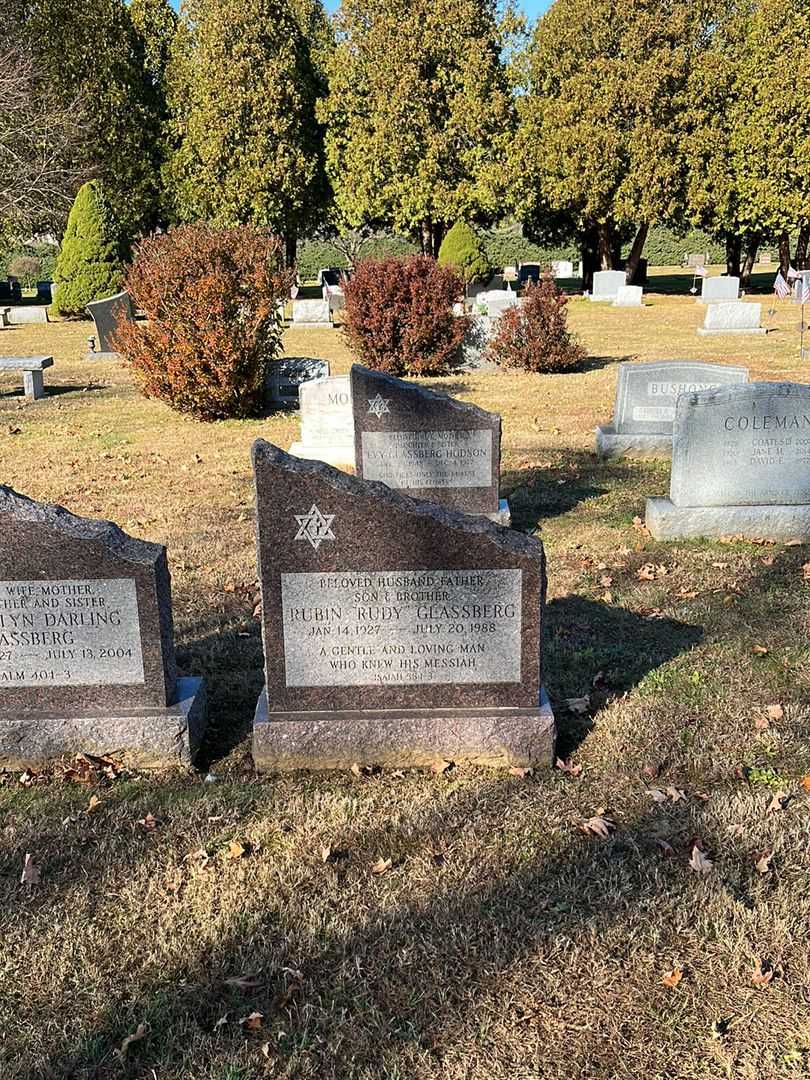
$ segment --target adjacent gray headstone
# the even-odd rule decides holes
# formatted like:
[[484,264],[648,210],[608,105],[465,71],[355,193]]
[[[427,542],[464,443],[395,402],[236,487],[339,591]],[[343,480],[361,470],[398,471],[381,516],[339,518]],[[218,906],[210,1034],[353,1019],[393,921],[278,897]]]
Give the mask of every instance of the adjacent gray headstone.
[[627,285],[621,285],[617,291],[613,306],[622,307],[643,307],[643,289],[641,286]]
[[701,304],[709,304],[719,302],[735,301],[739,299],[740,287],[740,281],[739,277],[723,276],[721,277],[703,277],[702,282],[702,292],[697,302]]
[[134,322],[134,316],[131,298],[128,292],[123,291],[105,299],[89,303],[86,307],[94,322],[96,331],[96,341],[95,348],[87,354],[87,358],[98,359],[110,359],[119,356],[114,346],[114,336],[120,322]]
[[810,539],[810,386],[788,383],[755,383],[682,395],[678,401],[673,441],[673,461],[669,499],[647,500],[647,524],[655,539],[708,536],[743,536],[755,539]]
[[588,300],[595,302],[615,301],[619,289],[626,284],[626,273],[620,270],[614,271],[596,271],[593,276],[593,286]]
[[200,679],[176,679],[169,573],[164,547],[129,537],[112,523],[79,518],[59,507],[34,502],[0,485],[0,720],[0,764],[7,766],[34,763],[69,752],[125,752],[142,764],[165,764],[191,760],[201,737],[205,718],[205,695]]
[[499,416],[445,395],[354,364],[351,371],[352,399],[354,415],[357,475],[365,479],[377,481],[417,498],[439,502],[471,514],[491,515],[502,522],[505,508],[499,498],[499,479],[501,420]]
[[328,300],[297,299],[292,302],[293,326],[297,328],[310,328],[327,329],[332,327],[330,305]]
[[703,328],[698,328],[697,333],[702,336],[725,334],[738,334],[764,336],[767,331],[761,327],[761,304],[741,301],[711,303],[707,305]]
[[291,446],[289,452],[292,456],[323,461],[333,466],[354,469],[355,459],[354,417],[351,400],[350,376],[337,376],[310,380],[301,384],[299,392],[301,417],[301,438]]
[[274,360],[268,365],[266,383],[267,398],[271,406],[298,407],[300,386],[308,380],[327,378],[330,373],[329,361],[305,357],[292,357],[281,360]]
[[645,363],[623,363],[619,365],[613,424],[597,428],[597,454],[603,458],[624,456],[647,457],[669,457],[672,451],[672,437],[677,401],[680,394],[731,384],[747,383],[748,371],[744,367],[689,361],[661,361]]
[[551,765],[555,723],[542,689],[541,651],[545,574],[542,546],[535,540],[437,505],[415,502],[379,484],[356,479],[321,463],[293,458],[259,440],[253,450],[266,686],[257,706],[252,757],[259,770],[347,768],[355,763],[398,766],[425,765],[439,759],[494,765]]

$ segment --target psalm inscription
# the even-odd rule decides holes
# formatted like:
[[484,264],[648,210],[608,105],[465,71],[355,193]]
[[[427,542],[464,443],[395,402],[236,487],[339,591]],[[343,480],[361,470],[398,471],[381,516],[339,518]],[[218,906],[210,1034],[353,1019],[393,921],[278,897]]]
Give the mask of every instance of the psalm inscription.
[[133,685],[145,682],[135,580],[119,579],[47,581],[0,581],[0,685],[21,687],[58,686]]
[[455,429],[442,431],[421,430],[399,431],[363,431],[362,436],[363,477],[368,480],[380,481],[395,489],[469,488],[486,487],[491,484],[493,443],[491,429]]
[[291,687],[356,686],[388,684],[519,683],[521,679],[521,570],[425,570],[358,573],[283,573],[281,580],[286,686]]

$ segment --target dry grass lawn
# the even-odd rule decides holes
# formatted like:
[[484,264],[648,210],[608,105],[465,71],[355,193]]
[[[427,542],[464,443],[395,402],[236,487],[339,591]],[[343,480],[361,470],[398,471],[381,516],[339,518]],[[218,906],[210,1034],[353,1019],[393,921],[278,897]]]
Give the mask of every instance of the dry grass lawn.
[[[560,754],[575,771],[523,777],[474,770],[256,778],[250,768],[249,724],[262,677],[260,631],[252,616],[256,587],[249,446],[258,435],[286,448],[298,435],[296,414],[201,426],[139,396],[119,366],[82,361],[89,324],[33,326],[0,330],[0,354],[53,353],[46,400],[27,404],[12,377],[0,375],[0,480],[29,495],[103,518],[170,548],[180,669],[209,679],[212,718],[203,764],[213,774],[63,778],[61,772],[0,779],[0,1078],[246,1080],[265,1077],[484,1080],[791,1078],[810,1075],[809,832],[810,555],[806,548],[738,543],[654,543],[638,526],[646,495],[667,492],[667,464],[594,461],[593,427],[611,415],[617,360],[684,357],[747,363],[754,378],[808,380],[797,354],[797,310],[783,304],[766,339],[696,337],[701,312],[689,297],[655,293],[635,312],[573,300],[569,315],[592,357],[582,373],[550,377],[468,373],[432,383],[504,415],[503,485],[519,528],[543,536],[551,582],[545,634],[546,680],[560,725]],[[287,332],[287,354],[327,357],[343,373],[352,360],[338,332]],[[580,829],[594,815],[610,820],[607,839]],[[41,872],[38,884],[19,882],[26,852]],[[711,862],[694,870],[696,845]]]

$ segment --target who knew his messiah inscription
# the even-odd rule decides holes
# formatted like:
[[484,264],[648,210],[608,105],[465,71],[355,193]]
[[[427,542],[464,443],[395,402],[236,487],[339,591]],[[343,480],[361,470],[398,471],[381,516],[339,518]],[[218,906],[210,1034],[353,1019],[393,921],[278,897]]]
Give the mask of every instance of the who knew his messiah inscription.
[[350,574],[295,573],[281,575],[286,686],[355,686],[398,683],[517,683],[521,677],[521,570],[432,570]]
[[135,580],[121,578],[79,581],[0,581],[0,685],[13,685],[23,687],[84,685],[123,685],[144,683],[144,671]]

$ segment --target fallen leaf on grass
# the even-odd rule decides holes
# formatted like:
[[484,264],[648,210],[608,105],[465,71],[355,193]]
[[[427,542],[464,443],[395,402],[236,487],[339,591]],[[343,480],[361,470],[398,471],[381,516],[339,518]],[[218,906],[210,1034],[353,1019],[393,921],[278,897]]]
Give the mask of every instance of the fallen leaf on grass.
[[240,842],[240,841],[231,840],[228,845],[227,858],[233,860],[237,860],[248,854],[250,850],[249,844]]
[[753,983],[761,989],[766,988],[772,981],[776,972],[774,968],[766,962],[760,961],[757,966],[752,972],[751,977]]
[[149,1025],[143,1024],[139,1024],[135,1032],[125,1037],[120,1046],[118,1052],[121,1058],[124,1058],[128,1051],[129,1047],[133,1044],[142,1040],[150,1033],[151,1029]]
[[224,980],[224,985],[236,987],[241,990],[246,990],[255,989],[263,985],[263,979],[258,975],[251,974],[249,975],[235,976]]
[[376,875],[382,875],[392,868],[392,860],[380,858],[378,861],[371,866],[371,872]]
[[632,521],[633,529],[638,532],[649,535],[649,531],[643,519],[638,516],[635,516]]
[[656,803],[663,803],[667,801],[667,794],[659,788],[647,789],[647,794],[649,794]]
[[780,704],[768,705],[765,710],[767,718],[772,721],[776,721],[781,720],[784,716],[784,709]]
[[684,972],[682,968],[678,966],[663,975],[661,980],[664,985],[671,988],[676,988],[684,976]]
[[684,791],[673,786],[669,786],[666,790],[666,795],[670,798],[673,803],[686,800],[686,795]]
[[158,820],[151,813],[147,813],[145,817],[137,820],[136,824],[147,831],[151,831],[155,830],[158,824]]
[[590,710],[590,697],[581,697],[579,698],[574,698],[566,699],[567,708],[576,715],[583,715]]
[[261,1028],[264,1017],[264,1013],[255,1011],[250,1014],[239,1019],[238,1023],[242,1026],[244,1030],[251,1031],[257,1030]]
[[555,762],[555,767],[562,772],[573,777],[579,777],[582,773],[584,767],[580,764],[572,764],[570,759],[563,760],[558,757]]
[[790,801],[790,793],[780,790],[775,793],[767,807],[767,812],[772,813],[778,812],[784,810]]
[[755,655],[767,655],[770,650],[766,647],[758,644],[753,646],[752,651]]
[[674,855],[674,848],[668,841],[662,838],[656,838],[655,842],[664,855],[669,856]]
[[693,845],[689,866],[696,872],[703,874],[708,874],[713,870],[714,864],[697,845]]
[[585,821],[580,827],[586,832],[589,832],[604,839],[609,838],[611,833],[616,827],[615,822],[601,816],[593,816]]
[[21,877],[21,883],[26,884],[29,888],[35,885],[39,884],[41,875],[40,867],[33,862],[33,857],[30,853],[26,853],[24,859],[24,864]]
[[804,564],[801,567],[803,579],[810,581],[810,562],[808,562]]
[[773,851],[769,851],[762,854],[758,859],[756,863],[756,868],[759,873],[765,875],[773,870]]
[[441,760],[434,762],[431,766],[431,771],[436,775],[442,775],[453,768],[453,762],[445,760]]
[[93,813],[101,804],[101,799],[97,795],[93,794],[90,798],[88,805],[86,809],[86,813],[89,814]]
[[533,774],[533,769],[530,767],[511,766],[509,769],[509,774],[522,779]]
[[806,774],[808,775],[803,776],[801,782],[802,787],[806,790],[810,790],[810,774]]

